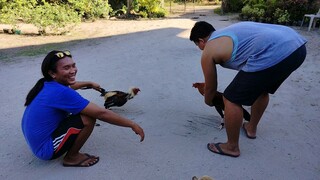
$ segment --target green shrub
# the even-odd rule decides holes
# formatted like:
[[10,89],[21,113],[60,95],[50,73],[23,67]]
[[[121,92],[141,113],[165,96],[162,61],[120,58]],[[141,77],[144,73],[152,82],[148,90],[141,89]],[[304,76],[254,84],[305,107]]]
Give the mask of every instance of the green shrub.
[[[131,0],[130,9],[130,10],[129,14],[138,15],[145,18],[157,18],[164,17],[167,15],[167,11],[161,6],[161,1],[163,0]],[[116,16],[129,13],[127,11],[127,0],[109,0],[111,7],[114,11],[109,14],[112,16]]]
[[103,18],[108,17],[111,10],[111,8],[109,4],[108,5],[108,0],[68,0],[68,3],[70,6],[72,8],[77,12],[85,19],[90,19]]
[[267,5],[263,3],[261,3],[253,5],[253,8],[256,8],[266,10],[267,9]]
[[142,12],[139,12],[139,15],[144,18],[148,18],[148,13],[144,11],[140,11]]
[[123,8],[123,6],[126,6],[127,4],[127,0],[108,0],[108,1],[110,5],[114,12],[115,11],[116,11]]
[[244,17],[245,15],[245,17],[255,21],[260,19],[263,18],[264,18],[265,12],[265,10],[264,9],[260,9],[255,7],[255,8],[250,7],[249,5],[245,5],[242,9],[241,11],[241,15]]
[[253,9],[252,16],[256,17],[258,19],[264,17],[265,11],[264,9],[254,8]]
[[251,5],[246,5],[242,8],[241,13],[244,17],[245,16],[250,17],[252,13],[251,14],[252,8],[249,6]]
[[161,0],[133,0],[133,7],[131,7],[135,10],[138,10],[138,13],[141,14],[147,14],[147,17],[150,18],[156,18],[165,17],[167,13],[167,11],[163,8],[161,6]]
[[287,10],[282,10],[279,8],[278,7],[274,13],[274,17],[276,21],[280,24],[284,24],[289,22],[290,20],[290,15]]
[[124,4],[121,9],[113,10],[110,12],[110,16],[119,16],[127,13],[127,8]]
[[67,5],[61,5],[59,6],[54,4],[44,3],[43,5],[37,6],[33,9],[31,14],[30,15],[28,22],[33,24],[37,27],[40,34],[46,34],[48,29],[49,30],[53,32],[51,33],[57,34],[61,34],[69,31],[69,29],[73,27],[75,24],[80,22],[81,21],[80,17],[78,13],[74,11],[71,11],[69,6]]
[[[40,34],[46,34],[47,30],[48,30],[55,34],[59,34],[67,32],[77,23],[81,20],[78,12],[72,10],[69,5],[64,5],[50,4],[43,0],[38,2],[37,0],[18,0],[14,1],[6,1],[6,4],[1,3],[0,19],[2,23],[9,24],[12,26],[12,29],[16,29],[20,28],[16,25],[20,22],[31,23],[37,27]],[[5,0],[0,1],[4,2]]]
[[222,15],[222,11],[221,7],[217,7],[219,8],[215,8],[214,11],[213,9],[214,13],[221,15]]
[[222,3],[222,5],[221,5],[223,13],[229,13],[236,12],[240,12],[243,6],[243,4],[242,0],[223,0]]
[[287,10],[287,11],[290,16],[290,21],[297,21],[301,20],[305,13],[306,14],[308,10],[308,0],[280,0],[278,6],[279,4],[278,8],[285,10]]
[[25,21],[25,17],[29,16],[31,12],[30,8],[31,9],[36,5],[36,1],[34,0],[27,1],[25,0],[17,0],[13,2],[11,1],[7,2],[7,0],[1,0],[0,3],[0,22],[6,24],[8,24],[12,26],[12,29],[17,29],[19,28],[17,24],[20,22],[21,22]]
[[[316,0],[243,0],[245,6],[251,7],[252,9],[256,8],[265,10],[264,15],[264,19],[268,22],[285,24],[286,23],[292,23],[297,24],[297,22],[301,20],[304,15],[305,14],[313,12],[311,10],[315,11],[315,9],[319,9],[320,3],[320,1]],[[241,15],[249,9],[247,8],[243,9]]]

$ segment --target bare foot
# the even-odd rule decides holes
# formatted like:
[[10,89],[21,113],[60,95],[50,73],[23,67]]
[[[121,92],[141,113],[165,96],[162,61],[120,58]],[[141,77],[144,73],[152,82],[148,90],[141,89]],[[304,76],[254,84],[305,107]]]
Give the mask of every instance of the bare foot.
[[243,125],[243,129],[246,135],[249,139],[255,139],[256,137],[256,131],[253,132],[249,127],[248,129],[248,123],[244,123]]
[[99,157],[90,155],[85,153],[84,154],[80,153],[79,153],[76,155],[71,157],[69,156],[65,156],[63,164],[63,166],[70,167],[88,167],[94,165],[99,161]]

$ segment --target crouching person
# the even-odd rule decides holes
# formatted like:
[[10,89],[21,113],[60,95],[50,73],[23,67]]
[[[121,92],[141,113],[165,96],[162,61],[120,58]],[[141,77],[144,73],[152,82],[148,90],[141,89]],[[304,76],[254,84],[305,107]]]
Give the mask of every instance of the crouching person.
[[86,87],[90,87],[96,89],[100,88],[99,84],[91,82],[76,82],[77,67],[69,51],[50,51],[43,61],[41,68],[43,76],[28,93],[25,104],[26,108],[22,120],[22,130],[25,138],[33,153],[39,158],[45,160],[55,159],[65,154],[63,161],[64,166],[86,167],[94,165],[99,161],[99,157],[85,153],[80,153],[80,150],[91,134],[95,126],[96,119],[115,125],[125,127],[131,128],[134,132],[140,136],[140,141],[144,141],[144,131],[138,124],[115,113],[107,109],[100,107],[84,98],[74,90]]

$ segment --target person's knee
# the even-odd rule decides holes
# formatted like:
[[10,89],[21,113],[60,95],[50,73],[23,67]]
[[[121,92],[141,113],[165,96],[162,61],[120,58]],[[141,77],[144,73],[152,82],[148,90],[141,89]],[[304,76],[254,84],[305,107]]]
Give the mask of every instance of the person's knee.
[[259,97],[265,101],[269,101],[269,93],[264,93]]
[[227,111],[229,109],[233,109],[233,110],[237,109],[241,109],[242,107],[240,104],[234,103],[228,100],[227,98],[223,97],[223,101],[225,106],[225,111]]

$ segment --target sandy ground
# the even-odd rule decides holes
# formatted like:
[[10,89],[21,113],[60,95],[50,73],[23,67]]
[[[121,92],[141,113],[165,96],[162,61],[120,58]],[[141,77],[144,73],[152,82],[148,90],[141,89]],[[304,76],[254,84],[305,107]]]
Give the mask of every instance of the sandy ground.
[[[189,32],[196,20],[210,21],[218,30],[237,21],[226,16],[222,17],[208,13],[204,16],[198,16],[203,13],[197,10],[196,13],[159,20],[119,21],[101,21],[83,24],[70,35],[58,37],[32,37],[1,35],[0,52],[10,50],[15,51],[24,46],[36,45],[57,42],[58,46],[65,47],[65,43],[81,38],[81,42],[68,48],[72,53],[79,69],[77,80],[89,80],[97,82],[107,90],[126,90],[132,86],[138,86],[141,90],[140,94],[121,108],[113,108],[114,111],[137,122],[144,128],[146,135],[145,141],[140,143],[138,138],[130,129],[122,128],[101,122],[82,149],[82,151],[100,156],[100,162],[93,167],[85,168],[63,168],[61,158],[51,161],[42,161],[33,156],[22,135],[20,124],[24,109],[23,104],[27,93],[37,80],[41,77],[40,66],[45,54],[34,57],[11,57],[10,62],[0,63],[1,86],[0,91],[1,120],[0,141],[0,179],[83,179],[134,180],[143,179],[166,180],[187,180],[195,176],[208,175],[218,180],[242,179],[288,179],[292,180],[299,179],[314,180],[320,178],[320,146],[319,142],[320,132],[320,94],[320,34],[318,29],[307,32],[306,28],[292,27],[308,39],[308,54],[305,62],[283,85],[276,94],[271,96],[269,105],[258,129],[257,140],[247,139],[242,131],[240,136],[241,154],[239,158],[224,157],[209,152],[206,147],[207,142],[224,142],[226,138],[225,130],[220,131],[214,127],[220,124],[218,112],[204,104],[203,99],[192,86],[192,82],[203,81],[199,60],[201,52],[188,40]],[[234,76],[236,72],[218,68],[219,78],[218,90],[223,91]],[[103,99],[92,89],[78,92],[93,102],[103,106]]]

